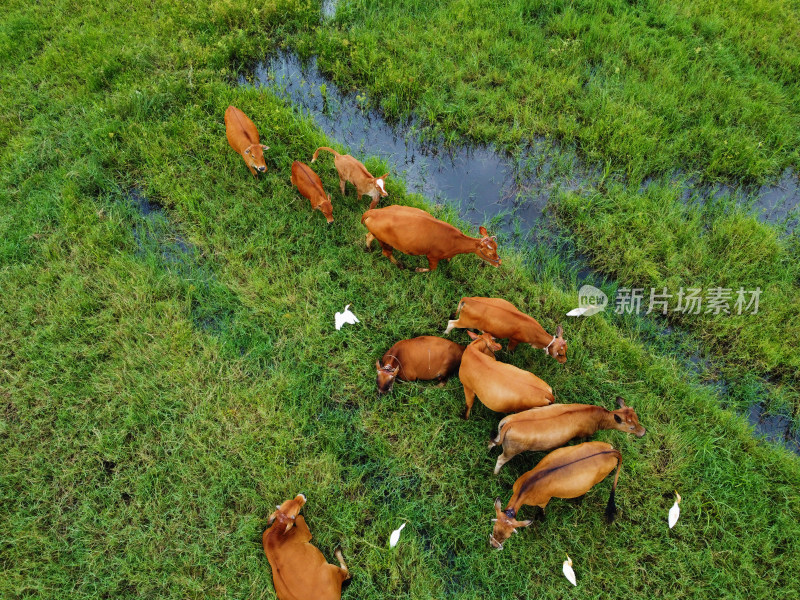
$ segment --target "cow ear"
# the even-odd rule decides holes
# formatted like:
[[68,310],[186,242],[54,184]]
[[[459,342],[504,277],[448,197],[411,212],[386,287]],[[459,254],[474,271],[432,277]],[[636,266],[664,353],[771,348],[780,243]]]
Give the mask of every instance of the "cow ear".
[[556,337],[563,338],[563,329],[561,325],[559,324],[557,327],[556,333]]
[[382,179],[386,179],[390,173],[389,174],[388,172],[378,178]]
[[261,148],[264,150],[269,150],[270,148],[271,147],[261,144]]
[[379,371],[382,369],[380,361],[376,360],[376,369]]
[[479,336],[469,330],[466,330],[470,338],[474,340],[478,338]]
[[520,527],[527,527],[531,525],[533,521],[531,520],[524,520],[526,521],[518,522],[517,526]]
[[268,520],[268,524],[271,525],[273,523],[277,516],[278,511],[276,510],[269,516]]
[[479,231],[482,236],[488,236],[488,231],[482,226],[480,226]]
[[624,408],[626,407],[624,399],[622,397],[618,396],[617,399],[617,403],[620,408]]
[[499,512],[500,511],[502,510],[502,506],[501,499],[498,497],[497,497],[494,504],[495,510]]
[[294,524],[294,522],[293,520],[288,523],[285,530],[284,529],[284,533],[288,533],[288,532]]

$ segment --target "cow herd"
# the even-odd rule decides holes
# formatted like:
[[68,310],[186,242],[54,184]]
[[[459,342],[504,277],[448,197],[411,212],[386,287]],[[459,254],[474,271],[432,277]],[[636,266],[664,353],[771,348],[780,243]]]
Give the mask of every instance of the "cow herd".
[[[642,437],[645,433],[634,410],[617,397],[619,409],[611,411],[599,406],[582,404],[554,404],[554,389],[531,372],[497,360],[495,353],[503,347],[496,340],[507,339],[509,352],[522,342],[542,351],[562,364],[566,362],[567,345],[561,325],[551,335],[536,320],[502,298],[464,297],[457,306],[455,320],[448,321],[445,336],[456,328],[465,328],[471,341],[466,346],[434,335],[398,341],[376,363],[378,393],[389,393],[395,381],[438,380],[440,384],[457,373],[462,385],[466,403],[465,418],[469,418],[476,397],[491,411],[509,414],[499,422],[497,434],[488,447],[503,446],[493,473],[521,452],[552,450],[531,470],[516,479],[508,505],[503,510],[499,497],[494,504],[496,516],[489,543],[498,550],[518,527],[527,527],[532,522],[515,519],[522,505],[539,506],[543,511],[551,498],[578,498],[617,468],[606,514],[610,521],[615,513],[614,497],[622,461],[621,453],[609,444],[595,441],[564,447],[569,440],[588,437],[602,429],[614,429]],[[374,178],[359,160],[326,147],[316,149],[311,162],[315,162],[321,149],[333,154],[343,196],[348,182],[356,186],[357,196],[369,195],[372,202],[360,221],[367,227],[366,245],[377,239],[385,256],[401,268],[392,250],[428,258],[429,267],[416,269],[421,272],[436,270],[438,261],[469,252],[498,268],[497,241],[481,226],[480,237],[472,238],[421,209],[397,205],[376,209],[380,199],[388,195],[385,189],[386,174]],[[272,568],[273,582],[279,598],[340,598],[342,583],[350,577],[340,549],[335,550],[340,567],[328,564],[320,551],[310,543],[311,533],[300,511],[307,498],[300,494],[275,508],[263,537],[263,546]],[[256,126],[242,111],[230,105],[225,114],[226,134],[231,147],[241,154],[253,176],[267,170]],[[331,223],[333,219],[333,204],[318,175],[305,163],[293,161],[290,181]]]

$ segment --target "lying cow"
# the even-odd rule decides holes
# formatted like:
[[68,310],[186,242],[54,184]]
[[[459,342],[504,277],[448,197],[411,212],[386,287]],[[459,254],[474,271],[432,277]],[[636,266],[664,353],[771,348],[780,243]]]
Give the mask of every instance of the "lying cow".
[[377,385],[379,393],[385,393],[391,391],[395,378],[404,381],[429,380],[436,379],[441,383],[458,371],[465,347],[443,338],[432,336],[422,336],[400,341],[396,343],[385,353],[380,361],[376,361],[377,379]]
[[241,155],[253,176],[257,177],[256,171],[263,173],[266,171],[266,166],[263,151],[270,148],[260,143],[258,130],[252,121],[240,110],[233,106],[228,106],[224,116],[227,140],[232,148]]
[[511,365],[497,361],[494,356],[494,352],[501,349],[501,345],[496,343],[490,334],[486,333],[479,336],[468,330],[469,335],[474,341],[468,345],[462,357],[459,376],[464,389],[466,408],[465,418],[469,418],[476,394],[483,404],[493,411],[507,413],[517,412],[535,407],[544,406],[552,403],[554,399],[552,388],[534,374]]
[[325,193],[319,176],[309,167],[303,163],[298,161],[293,161],[291,171],[291,183],[296,186],[301,194],[311,201],[312,210],[320,210],[326,218],[329,224],[334,221],[332,214],[333,207],[330,196]]
[[489,442],[489,449],[501,444],[504,450],[498,458],[494,471],[496,475],[502,466],[519,453],[526,451],[542,451],[560,447],[572,439],[589,437],[599,430],[614,429],[642,437],[646,432],[645,428],[639,424],[638,417],[633,408],[626,406],[623,398],[617,397],[619,410],[610,411],[601,406],[582,404],[555,404],[510,415],[499,422],[497,436]]
[[337,548],[335,554],[341,566],[337,567],[328,563],[320,551],[311,544],[311,534],[302,515],[298,514],[306,501],[306,497],[300,493],[296,497],[283,503],[269,517],[270,526],[263,535],[264,550],[272,570],[272,582],[279,600],[297,600],[301,598],[314,598],[320,600],[337,600],[342,597],[342,583],[351,577],[340,548]]
[[501,510],[501,501],[499,497],[495,502],[496,516],[492,533],[489,537],[490,544],[495,548],[502,549],[504,541],[516,532],[516,528],[530,526],[532,520],[518,521],[516,517],[522,505],[539,506],[543,511],[551,498],[575,498],[581,496],[602,480],[616,467],[617,470],[606,510],[607,520],[612,521],[616,512],[615,493],[621,467],[621,453],[609,444],[601,442],[587,442],[582,444],[557,449],[545,456],[534,469],[525,473],[516,480],[513,487],[513,494],[505,510]]
[[368,210],[364,213],[361,221],[369,231],[366,237],[367,248],[376,238],[381,246],[383,254],[396,265],[403,268],[392,255],[394,248],[408,255],[423,255],[427,257],[430,268],[416,268],[417,272],[434,271],[441,259],[449,259],[458,254],[474,253],[497,268],[502,263],[497,254],[497,245],[496,238],[490,236],[484,227],[480,227],[481,238],[473,238],[465,235],[452,225],[437,219],[421,209],[398,205],[393,205],[385,208]]
[[371,209],[376,207],[381,197],[389,196],[385,189],[385,178],[389,175],[387,173],[377,178],[372,176],[362,163],[350,155],[343,155],[328,147],[319,147],[315,152],[312,158],[312,163],[316,161],[320,150],[328,151],[334,155],[334,164],[340,179],[340,190],[344,197],[346,182],[352,183],[356,188],[358,198],[364,195],[369,195],[372,199],[370,205]]
[[499,298],[463,297],[457,308],[456,320],[449,320],[444,334],[448,334],[454,328],[472,328],[491,333],[495,337],[501,339],[509,339],[508,350],[513,351],[519,342],[531,344],[535,349],[541,349],[562,364],[566,362],[567,341],[563,339],[563,330],[560,324],[557,328],[556,334],[551,336],[535,319],[518,310],[514,305],[507,301]]

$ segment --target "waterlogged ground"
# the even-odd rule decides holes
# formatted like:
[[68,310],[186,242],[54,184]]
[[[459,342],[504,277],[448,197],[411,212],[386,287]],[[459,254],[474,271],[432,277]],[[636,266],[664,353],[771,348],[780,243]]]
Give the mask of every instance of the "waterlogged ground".
[[[574,153],[560,149],[548,140],[540,139],[520,152],[516,157],[501,153],[491,147],[455,146],[421,140],[415,122],[389,123],[379,111],[370,107],[366,93],[344,93],[320,72],[313,57],[304,63],[292,52],[281,52],[255,68],[253,74],[240,77],[239,84],[263,86],[288,101],[337,143],[342,152],[350,152],[363,160],[368,156],[378,156],[392,166],[392,174],[403,178],[408,191],[421,194],[430,201],[455,206],[462,218],[476,225],[491,223],[502,234],[501,241],[525,247],[540,243],[561,254],[576,274],[576,284],[589,283],[615,289],[617,284],[589,268],[583,258],[563,236],[548,207],[564,191],[578,192],[596,187],[603,176],[601,169],[584,167]],[[749,206],[765,222],[786,223],[791,229],[800,198],[797,179],[788,169],[776,186],[765,185],[755,190],[745,186],[711,185],[687,179],[671,179],[671,185],[682,185],[681,195],[685,202],[713,202],[724,196]],[[771,409],[771,386],[764,380],[757,393],[750,396],[745,407],[727,398],[738,384],[716,374],[709,360],[700,358],[699,347],[687,367],[717,392],[723,405],[735,405],[747,415],[756,435],[800,453],[800,432],[790,416],[783,414],[786,408],[777,404]],[[666,352],[677,355],[683,342],[677,338]],[[674,328],[664,324],[663,331],[668,338],[674,335]],[[315,168],[326,168],[325,152]],[[656,181],[643,182],[642,193]],[[702,361],[703,369],[695,368]]]

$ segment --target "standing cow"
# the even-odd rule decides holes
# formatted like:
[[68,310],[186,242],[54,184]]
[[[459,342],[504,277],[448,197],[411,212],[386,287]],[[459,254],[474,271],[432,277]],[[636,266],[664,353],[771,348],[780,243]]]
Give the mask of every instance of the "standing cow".
[[560,324],[557,328],[556,334],[551,336],[535,319],[518,310],[512,303],[500,298],[463,297],[457,308],[457,319],[449,321],[445,332],[445,336],[454,328],[473,328],[490,333],[495,337],[501,339],[509,339],[508,350],[513,351],[519,342],[530,343],[535,349],[541,349],[562,364],[566,362],[567,341],[563,339],[563,330]]
[[463,353],[459,374],[464,390],[466,405],[465,418],[469,418],[476,394],[483,404],[493,411],[507,413],[516,412],[540,406],[546,406],[554,401],[553,389],[541,379],[529,372],[496,360],[493,353],[502,348],[487,332],[479,336],[468,330],[469,335],[473,340]]
[[301,194],[311,201],[312,210],[316,209],[321,211],[330,225],[334,220],[332,214],[333,208],[330,195],[326,194],[323,188],[322,183],[318,175],[309,167],[303,163],[298,161],[293,161],[291,171],[291,183],[296,186]]
[[616,511],[615,492],[621,468],[621,453],[609,444],[601,442],[587,442],[582,444],[557,449],[545,456],[535,467],[518,478],[513,487],[513,494],[505,510],[501,510],[500,497],[495,502],[496,516],[492,533],[489,537],[490,544],[495,548],[502,549],[504,541],[519,527],[528,527],[532,520],[518,521],[516,517],[522,505],[539,506],[543,512],[551,498],[575,498],[581,496],[602,480],[616,467],[617,470],[606,510],[606,516],[609,522],[613,520]]
[[334,155],[334,164],[340,179],[340,191],[344,197],[346,182],[352,183],[356,188],[358,198],[364,195],[369,195],[372,199],[370,205],[371,209],[376,207],[381,197],[385,197],[389,194],[385,191],[385,178],[389,175],[387,173],[377,178],[371,175],[362,163],[350,155],[343,155],[328,147],[319,147],[315,152],[312,158],[312,163],[316,161],[320,150],[324,150]]
[[361,221],[367,228],[366,244],[368,248],[376,238],[380,244],[383,254],[396,265],[403,268],[393,256],[394,248],[408,255],[423,255],[427,257],[430,268],[416,268],[417,273],[435,270],[440,260],[449,259],[458,254],[473,253],[497,268],[502,262],[497,254],[497,244],[495,236],[490,236],[484,227],[480,227],[481,238],[473,238],[465,235],[452,225],[437,219],[425,211],[416,208],[398,205],[393,205],[385,208],[369,210],[364,213]]
[[601,406],[582,404],[556,404],[528,410],[507,416],[499,423],[497,436],[489,442],[489,449],[502,443],[503,451],[497,460],[494,471],[496,475],[502,466],[515,456],[524,451],[539,451],[548,450],[562,446],[572,439],[589,437],[599,430],[612,429],[634,434],[638,437],[644,436],[646,432],[645,428],[639,424],[638,417],[633,408],[626,406],[623,398],[617,397],[619,410],[610,411]]
[[270,147],[260,144],[258,130],[252,121],[240,110],[233,106],[229,106],[225,113],[225,120],[227,140],[232,148],[241,155],[253,176],[257,177],[256,171],[263,173],[267,170],[263,152]]
[[303,516],[298,513],[306,502],[306,497],[299,493],[295,498],[284,502],[270,515],[268,523],[272,525],[263,534],[263,548],[272,568],[273,582],[278,600],[289,600],[312,599],[319,600],[340,600],[342,583],[351,577],[340,549],[336,548],[335,555],[340,563],[340,567],[327,563],[322,553],[310,543],[312,536]]

